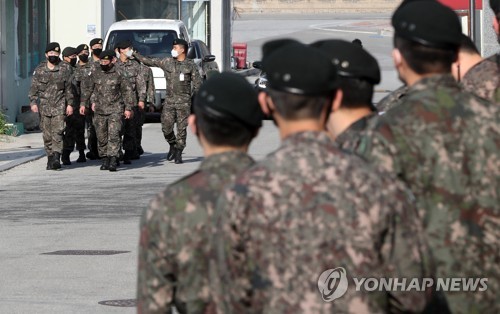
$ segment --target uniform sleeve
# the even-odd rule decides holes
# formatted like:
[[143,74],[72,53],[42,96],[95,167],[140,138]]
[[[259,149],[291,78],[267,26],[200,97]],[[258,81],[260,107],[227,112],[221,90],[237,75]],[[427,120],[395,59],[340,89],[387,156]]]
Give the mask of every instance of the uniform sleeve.
[[147,72],[147,96],[149,100],[150,103],[155,103],[155,87],[153,73],[151,69],[151,68],[145,66],[147,69],[146,74]]
[[74,94],[72,82],[72,74],[70,69],[69,68],[65,70],[64,71],[64,77],[65,85],[64,83],[65,100],[67,105],[73,105],[74,98]]
[[138,101],[140,101],[145,102],[147,98],[147,77],[144,70],[142,66],[138,64],[139,69],[138,74],[136,77],[136,86],[138,97]]
[[35,104],[38,99],[39,85],[38,75],[39,76],[38,72],[35,70],[33,74],[32,79],[31,85],[28,96],[31,104]]
[[132,110],[132,108],[136,105],[135,102],[135,97],[134,93],[133,88],[130,82],[125,76],[120,73],[120,89],[122,97],[122,99],[125,105],[125,110],[128,111]]
[[163,69],[165,66],[166,60],[170,59],[169,58],[165,58],[163,59],[159,58],[155,58],[145,57],[140,54],[136,52],[136,53],[133,54],[135,58],[136,58],[142,63],[148,66],[152,66],[159,67]]
[[193,81],[192,79],[193,94],[196,94],[198,91],[202,83],[202,79],[198,69],[195,63],[193,61],[192,66],[192,73]]

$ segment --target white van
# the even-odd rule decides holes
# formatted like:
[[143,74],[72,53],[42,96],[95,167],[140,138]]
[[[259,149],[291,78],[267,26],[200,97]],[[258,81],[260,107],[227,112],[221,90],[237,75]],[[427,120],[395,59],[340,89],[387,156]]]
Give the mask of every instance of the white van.
[[[150,57],[162,58],[171,56],[172,44],[174,39],[179,38],[186,40],[190,44],[191,41],[186,28],[183,22],[179,20],[157,19],[138,19],[136,20],[128,20],[117,22],[112,24],[107,33],[104,42],[104,50],[112,49],[113,51],[116,44],[124,40],[130,40],[133,44],[134,49],[138,50],[142,55]],[[161,110],[161,106],[166,96],[166,83],[163,70],[156,67],[152,67],[154,79],[156,96],[154,105],[157,110]]]

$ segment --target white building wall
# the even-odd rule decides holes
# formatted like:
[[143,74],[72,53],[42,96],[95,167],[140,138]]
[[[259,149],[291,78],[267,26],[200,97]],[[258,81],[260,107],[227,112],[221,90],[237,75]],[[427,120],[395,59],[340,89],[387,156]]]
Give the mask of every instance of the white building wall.
[[108,28],[115,20],[114,0],[50,0],[50,41],[58,41],[62,48],[69,46],[75,47],[83,43],[88,44],[91,39],[98,37],[104,37]]

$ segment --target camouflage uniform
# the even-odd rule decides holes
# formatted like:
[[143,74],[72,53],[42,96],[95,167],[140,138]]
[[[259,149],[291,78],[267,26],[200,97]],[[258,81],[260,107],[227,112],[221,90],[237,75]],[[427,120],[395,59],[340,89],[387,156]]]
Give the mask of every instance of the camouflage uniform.
[[406,95],[408,88],[406,85],[403,85],[386,96],[376,104],[377,111],[382,113],[387,111],[393,107]]
[[139,248],[138,295],[138,313],[162,313],[169,312],[174,304],[181,313],[201,313],[210,301],[210,291],[208,287],[208,244],[211,232],[209,223],[214,210],[216,200],[223,186],[232,181],[236,175],[254,162],[246,153],[235,151],[208,156],[201,164],[199,170],[170,185],[167,189],[156,197],[142,216],[141,223],[141,234]]
[[[161,119],[162,123],[162,130],[165,138],[169,144],[175,145],[178,150],[182,151],[186,145],[186,137],[187,119],[190,113],[191,102],[191,98],[198,90],[202,81],[197,67],[193,60],[187,58],[182,61],[169,57],[161,59],[157,58],[148,58],[136,53],[134,56],[143,63],[149,66],[155,66],[161,68],[164,72],[167,84],[166,97],[163,107]],[[173,130],[174,123],[177,123],[177,138]]]
[[140,101],[146,102],[146,82],[141,67],[137,62],[130,60],[123,62],[119,59],[115,65],[121,68],[121,72],[128,78],[131,85],[135,96],[133,108],[134,115],[132,119],[124,119],[123,124],[123,148],[127,153],[131,154],[130,158],[135,155],[137,150],[137,137],[136,130],[139,123],[139,109],[137,103]]
[[358,120],[353,123],[338,136],[336,137],[335,142],[339,148],[350,151],[354,151],[357,146],[356,144],[360,141],[362,135],[367,128],[370,121],[374,120],[378,116],[377,112],[366,116]]
[[438,278],[489,278],[487,292],[453,292],[446,294],[453,313],[482,313],[499,311],[498,294],[499,287],[498,272],[500,253],[498,241],[500,226],[500,119],[498,107],[462,90],[450,74],[424,77],[409,89],[403,101],[377,120],[374,126],[363,139],[358,149],[358,153],[373,163],[377,164],[398,175],[415,194],[419,213],[424,220],[424,227],[438,266]]
[[95,109],[93,121],[96,129],[99,157],[118,157],[120,146],[120,131],[122,127],[123,103],[125,104],[125,110],[132,110],[132,107],[135,102],[135,97],[128,78],[122,73],[118,67],[114,67],[107,72],[100,69],[91,73],[89,84],[89,88],[84,90],[80,106],[84,106],[89,103],[91,95],[95,100]]
[[[225,190],[217,206],[215,215],[216,231],[214,246],[217,254],[212,276],[218,313],[344,313],[379,312],[400,309],[422,310],[427,301],[424,292],[365,293],[355,291],[352,277],[392,277],[419,278],[429,275],[432,267],[426,259],[424,242],[420,237],[420,224],[409,193],[400,183],[389,175],[375,171],[358,157],[339,151],[326,132],[298,132],[285,138],[280,148],[237,178],[236,183]],[[347,294],[334,302],[324,302],[317,286],[318,278],[323,271],[340,266],[345,268],[350,282]]]
[[43,134],[44,145],[47,156],[51,156],[55,153],[61,154],[63,147],[63,138],[64,124],[66,104],[73,104],[73,94],[71,88],[71,74],[69,68],[61,60],[52,71],[47,66],[47,61],[43,61],[38,65],[33,74],[31,87],[29,91],[29,97],[31,104],[36,103],[39,98],[40,101],[39,106],[39,110],[41,117],[40,124]]
[[496,55],[495,55],[478,63],[466,72],[461,81],[463,86],[466,91],[473,93],[485,99],[498,103],[495,98],[495,91],[498,89],[500,81],[499,68]]
[[85,117],[79,114],[79,108],[81,91],[80,82],[81,82],[80,71],[64,61],[70,70],[71,74],[71,78],[72,90],[74,96],[74,100],[72,104],[74,113],[70,116],[66,117],[66,125],[64,133],[63,145],[63,149],[70,152],[74,150],[76,143],[76,150],[85,150],[86,147],[85,142]]
[[[141,68],[141,72],[144,77],[146,84],[146,103],[150,103],[150,106],[154,106],[155,100],[155,92],[154,79],[153,74],[151,68],[145,65],[140,64]],[[144,110],[138,110],[138,122],[136,130],[136,135],[137,143],[139,150],[143,152],[142,145],[142,127],[145,121],[145,115]]]

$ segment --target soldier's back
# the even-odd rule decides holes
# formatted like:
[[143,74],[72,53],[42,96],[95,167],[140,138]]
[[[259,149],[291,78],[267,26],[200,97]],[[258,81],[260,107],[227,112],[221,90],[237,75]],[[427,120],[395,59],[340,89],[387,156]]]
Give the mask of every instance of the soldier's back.
[[[339,151],[325,133],[315,132],[302,132],[287,137],[280,148],[244,173],[223,195],[216,218],[218,229],[221,233],[217,235],[216,248],[225,251],[225,257],[218,259],[217,278],[221,278],[220,294],[222,312],[227,313],[252,310],[256,312],[285,313],[299,312],[312,313],[379,311],[390,308],[388,293],[380,292],[369,295],[355,289],[351,284],[343,297],[333,302],[324,302],[318,287],[318,278],[322,272],[338,267],[344,267],[351,282],[353,277],[392,277],[419,278],[426,275],[421,270],[429,271],[419,252],[426,252],[419,235],[420,231],[419,222],[409,194],[398,181],[373,169],[358,157]],[[426,302],[423,293],[399,293],[395,292],[392,297],[400,302],[402,308],[421,309]]]
[[461,82],[465,90],[495,103],[495,92],[499,87],[500,77],[499,64],[497,64],[496,57],[493,59],[486,59],[480,62],[470,69],[462,78]]

